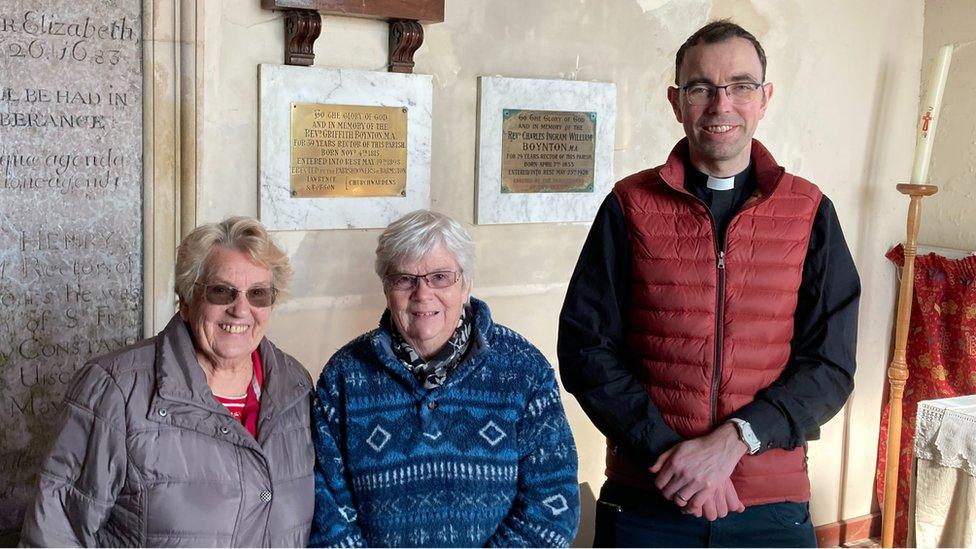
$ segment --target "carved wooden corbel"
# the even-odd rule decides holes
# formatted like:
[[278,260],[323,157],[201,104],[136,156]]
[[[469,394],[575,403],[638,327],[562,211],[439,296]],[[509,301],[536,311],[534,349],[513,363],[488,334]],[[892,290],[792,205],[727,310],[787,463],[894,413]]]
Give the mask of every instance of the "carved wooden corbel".
[[389,24],[389,59],[388,68],[389,72],[406,73],[412,73],[415,64],[413,58],[414,54],[422,44],[424,36],[422,24],[414,20],[392,20]]
[[413,56],[423,41],[423,29],[420,23],[431,24],[444,21],[444,0],[260,0],[264,9],[284,11],[285,28],[285,65],[311,66],[314,61],[313,44],[320,34],[322,25],[321,15],[361,17],[389,21],[389,59],[388,68],[389,72],[412,73],[414,65]]
[[314,42],[320,35],[322,24],[321,16],[318,10],[292,9],[285,11],[285,65],[311,66],[314,61]]

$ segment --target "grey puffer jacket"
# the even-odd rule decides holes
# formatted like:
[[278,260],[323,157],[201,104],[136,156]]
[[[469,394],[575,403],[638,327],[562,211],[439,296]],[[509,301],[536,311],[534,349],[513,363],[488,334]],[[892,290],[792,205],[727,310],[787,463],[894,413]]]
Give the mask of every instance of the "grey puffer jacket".
[[194,353],[191,337],[183,321],[176,315],[160,334],[126,349],[93,360],[79,374],[67,396],[59,433],[39,477],[39,488],[33,507],[27,510],[20,543],[26,546],[306,546],[314,506],[313,451],[310,436],[311,379],[307,371],[294,359],[263,338],[259,346],[264,374],[257,442],[213,397]]

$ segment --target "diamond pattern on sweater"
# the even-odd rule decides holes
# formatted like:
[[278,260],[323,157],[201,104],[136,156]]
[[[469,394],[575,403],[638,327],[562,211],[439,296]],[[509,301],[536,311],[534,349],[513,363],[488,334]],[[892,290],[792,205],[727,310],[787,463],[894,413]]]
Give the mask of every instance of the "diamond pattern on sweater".
[[379,453],[389,440],[390,440],[391,436],[389,432],[384,429],[379,425],[377,425],[369,436],[366,441],[373,450]]
[[346,521],[350,523],[355,522],[357,515],[356,510],[348,506],[341,506],[338,510],[339,512]]
[[568,510],[568,504],[566,498],[560,494],[544,499],[542,503],[548,507],[554,516],[557,516]]
[[493,421],[490,420],[479,432],[479,435],[483,438],[493,447],[497,445],[501,440],[507,436],[505,432]]

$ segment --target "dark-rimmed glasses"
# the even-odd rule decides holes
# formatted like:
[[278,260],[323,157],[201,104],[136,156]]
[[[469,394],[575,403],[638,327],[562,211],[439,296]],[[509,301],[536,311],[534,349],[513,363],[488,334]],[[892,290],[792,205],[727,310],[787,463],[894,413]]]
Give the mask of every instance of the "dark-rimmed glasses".
[[763,84],[752,82],[736,82],[722,86],[702,83],[691,84],[678,88],[684,92],[686,100],[692,106],[703,106],[712,103],[719,89],[724,89],[727,96],[733,104],[740,105],[747,104],[758,98]]
[[201,286],[204,290],[203,295],[207,303],[214,305],[228,305],[236,301],[238,294],[243,292],[248,303],[252,306],[261,308],[268,307],[274,304],[278,292],[277,288],[260,286],[250,288],[246,290],[240,290],[232,286],[221,284],[211,284],[195,283],[196,286]]
[[460,279],[461,273],[454,271],[437,271],[420,275],[404,273],[394,273],[387,275],[384,279],[386,286],[395,291],[411,291],[417,288],[421,279],[424,280],[427,286],[432,289],[441,289],[449,287],[453,285]]

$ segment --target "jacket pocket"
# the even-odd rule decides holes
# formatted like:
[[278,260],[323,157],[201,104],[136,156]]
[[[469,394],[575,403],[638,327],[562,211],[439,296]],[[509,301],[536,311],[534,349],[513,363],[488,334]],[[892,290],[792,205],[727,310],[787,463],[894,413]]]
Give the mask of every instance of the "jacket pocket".
[[[200,537],[199,545],[224,545],[232,537],[242,498],[240,482],[226,482],[209,479],[182,479],[157,482],[149,486],[146,493],[147,509],[147,536],[152,537],[174,535]],[[212,544],[204,539],[213,539]]]

